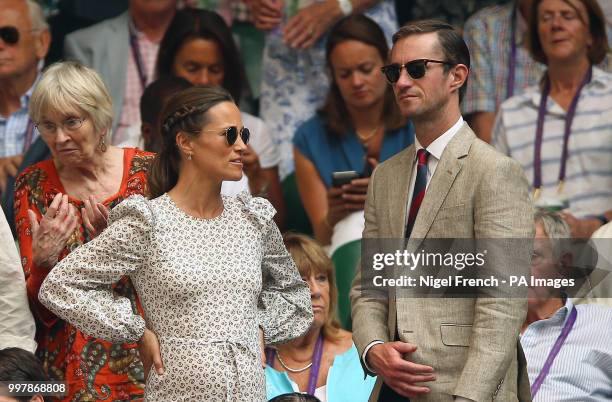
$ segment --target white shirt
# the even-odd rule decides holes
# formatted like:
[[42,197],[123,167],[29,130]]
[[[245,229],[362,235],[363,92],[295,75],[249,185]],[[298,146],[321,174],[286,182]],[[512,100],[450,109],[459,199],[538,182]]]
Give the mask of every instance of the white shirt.
[[[568,142],[568,151],[564,184],[559,192],[559,176],[567,111],[562,108],[552,97],[548,98],[544,120],[541,148],[541,195],[535,204],[559,204],[568,203],[570,212],[579,218],[600,214],[610,209],[612,204],[612,74],[593,67],[593,74],[591,82],[585,85],[580,95]],[[541,89],[536,86],[503,102],[497,116],[491,144],[520,163],[529,183],[533,187],[535,168],[535,136],[542,93]]]
[[34,340],[35,330],[34,320],[29,308],[24,275],[20,260],[11,231],[6,220],[4,213],[0,213],[0,349],[12,347],[17,347],[34,353],[37,346]]

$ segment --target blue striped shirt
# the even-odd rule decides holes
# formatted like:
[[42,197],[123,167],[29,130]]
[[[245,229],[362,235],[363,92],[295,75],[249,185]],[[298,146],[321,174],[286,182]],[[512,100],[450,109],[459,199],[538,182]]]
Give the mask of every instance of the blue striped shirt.
[[[577,317],[573,327],[552,365],[550,371],[533,400],[535,402],[600,402],[612,400],[612,308],[594,304],[576,305]],[[521,344],[525,353],[529,378],[531,385],[538,376],[574,305],[569,297],[565,305],[549,318],[531,323],[521,337]]]
[[[7,117],[0,115],[0,157],[7,157],[17,155],[24,153],[24,149],[29,120],[28,111],[30,98],[34,88],[40,76],[35,81],[34,85],[20,98],[20,108],[16,111]],[[38,131],[32,126],[32,137],[29,145],[35,140],[38,135]]]
[[[542,199],[566,199],[569,203],[569,211],[579,217],[600,214],[612,208],[612,75],[594,67],[592,81],[584,87],[579,99],[568,145],[569,154],[566,166],[566,174],[563,194],[557,194],[558,180],[564,133],[566,112],[550,96],[546,107],[541,154],[542,168]],[[493,132],[493,144],[503,153],[510,156],[521,163],[528,180],[532,185],[534,177],[534,148],[538,111],[541,95],[540,89],[536,86],[503,102],[497,117]]]

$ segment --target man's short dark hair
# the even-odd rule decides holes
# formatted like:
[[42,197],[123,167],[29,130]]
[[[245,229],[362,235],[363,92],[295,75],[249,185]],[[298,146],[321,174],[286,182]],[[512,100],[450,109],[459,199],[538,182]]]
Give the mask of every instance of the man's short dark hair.
[[[458,30],[453,26],[445,22],[437,20],[430,19],[407,23],[398,30],[392,37],[393,44],[395,44],[400,40],[413,35],[432,33],[437,33],[438,41],[441,49],[444,55],[444,60],[454,65],[461,64],[465,65],[469,70],[470,66],[470,54],[467,45]],[[460,103],[463,98],[467,89],[467,77],[459,91]],[[445,71],[448,71],[450,67],[445,65]]]
[[[32,353],[19,348],[13,348],[0,349],[0,381],[16,382],[27,381],[49,381],[38,359]],[[19,401],[29,401],[31,397],[15,397]],[[48,397],[44,397],[45,402],[52,400]]]

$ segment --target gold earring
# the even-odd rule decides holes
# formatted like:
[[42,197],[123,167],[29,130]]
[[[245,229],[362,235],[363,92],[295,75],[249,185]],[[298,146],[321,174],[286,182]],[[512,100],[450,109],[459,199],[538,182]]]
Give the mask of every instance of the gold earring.
[[106,145],[104,136],[102,136],[99,143],[99,148],[101,152],[106,152],[107,150],[107,145]]

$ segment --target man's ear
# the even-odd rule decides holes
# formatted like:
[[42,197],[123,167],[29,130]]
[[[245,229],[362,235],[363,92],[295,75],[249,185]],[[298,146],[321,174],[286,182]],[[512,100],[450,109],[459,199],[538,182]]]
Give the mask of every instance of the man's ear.
[[449,74],[452,78],[450,86],[451,91],[458,90],[462,87],[467,80],[469,73],[468,67],[463,64],[456,64],[452,69]]
[[30,402],[44,402],[44,398],[40,395],[34,395],[30,400]]
[[193,154],[193,146],[192,141],[187,134],[183,133],[184,132],[179,132],[176,136],[176,143],[180,153],[184,156],[186,157]]
[[49,50],[50,45],[51,41],[51,35],[49,29],[42,29],[38,35],[35,34],[34,40],[35,52],[37,59],[41,60],[45,58]]

